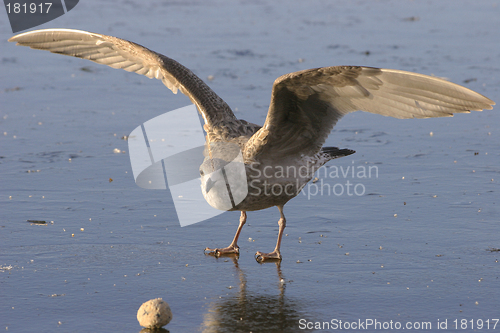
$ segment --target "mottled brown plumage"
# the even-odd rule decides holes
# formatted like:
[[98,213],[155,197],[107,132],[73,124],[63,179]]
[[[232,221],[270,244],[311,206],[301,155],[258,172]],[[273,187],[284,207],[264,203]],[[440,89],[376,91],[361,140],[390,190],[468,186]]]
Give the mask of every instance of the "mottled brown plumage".
[[[210,143],[236,144],[241,150],[245,165],[249,187],[249,195],[232,210],[241,210],[240,224],[231,245],[223,249],[205,249],[216,254],[239,252],[237,240],[247,217],[246,211],[256,210],[277,206],[280,212],[278,240],[274,251],[270,253],[257,252],[257,259],[281,259],[280,249],[281,239],[286,223],[282,207],[301,190],[312,177],[315,171],[331,159],[353,154],[353,150],[322,147],[331,130],[338,120],[347,113],[359,110],[397,118],[419,118],[451,116],[455,113],[464,113],[473,110],[492,109],[493,101],[466,88],[435,77],[395,70],[355,66],[342,66],[311,69],[283,75],[274,82],[268,115],[262,127],[236,118],[228,105],[191,71],[174,60],[134,43],[114,37],[82,31],[63,29],[49,29],[23,33],[8,40],[24,46],[86,59],[102,64],[159,79],[175,93],[179,90],[195,104],[206,122],[204,128],[207,133],[207,156],[218,155],[219,161],[224,161],[224,153],[212,152]],[[297,168],[306,166],[307,172],[302,175],[263,177],[262,173],[267,167],[276,172],[283,168]],[[262,194],[269,185],[291,190],[285,193]],[[210,161],[201,166],[214,169],[214,163]],[[210,189],[207,184],[202,184],[202,190],[208,193]]]

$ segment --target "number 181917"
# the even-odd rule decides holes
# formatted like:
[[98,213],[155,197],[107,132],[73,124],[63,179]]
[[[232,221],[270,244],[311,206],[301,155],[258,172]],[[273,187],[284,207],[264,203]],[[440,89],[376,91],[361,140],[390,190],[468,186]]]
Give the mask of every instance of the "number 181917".
[[17,14],[28,14],[26,13],[37,14],[35,13],[45,14],[49,13],[49,11],[52,5],[52,3],[28,3],[30,4],[24,3],[25,4],[17,3],[7,3],[6,6],[8,15],[12,13]]
[[480,319],[474,320],[461,319],[461,320],[456,319],[452,322],[455,324],[455,329],[480,329],[478,330],[485,329],[496,329],[499,321],[499,319],[488,319],[484,320]]

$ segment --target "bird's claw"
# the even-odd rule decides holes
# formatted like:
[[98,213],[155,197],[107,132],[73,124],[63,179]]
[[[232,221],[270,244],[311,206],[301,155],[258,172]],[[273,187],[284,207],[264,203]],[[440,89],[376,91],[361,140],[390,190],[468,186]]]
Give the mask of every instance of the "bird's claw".
[[270,253],[264,253],[260,251],[259,251],[255,253],[255,258],[257,262],[261,263],[265,261],[281,261],[282,258],[280,252],[278,251],[274,251]]
[[239,255],[239,248],[236,244],[236,246],[232,245],[234,246],[229,246],[225,248],[213,248],[215,249],[209,248],[205,248],[204,253],[208,255],[211,255],[217,258],[218,257],[226,255]]

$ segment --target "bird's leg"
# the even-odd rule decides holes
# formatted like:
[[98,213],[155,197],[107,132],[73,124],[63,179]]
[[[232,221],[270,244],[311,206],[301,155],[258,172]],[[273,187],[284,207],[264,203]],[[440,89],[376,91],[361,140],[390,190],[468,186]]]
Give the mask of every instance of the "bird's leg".
[[207,247],[205,250],[212,254],[216,256],[218,256],[222,254],[239,254],[239,247],[237,244],[238,239],[242,228],[246,222],[247,216],[246,212],[245,211],[241,211],[240,222],[232,243],[227,247],[225,248],[218,248],[212,249]]
[[276,246],[273,252],[269,253],[264,253],[259,251],[255,254],[256,258],[257,261],[261,262],[270,259],[281,260],[280,248],[283,232],[286,226],[286,221],[285,217],[283,213],[283,205],[279,205],[277,206],[278,208],[281,216],[279,221],[278,222],[279,226],[279,230],[277,242]]

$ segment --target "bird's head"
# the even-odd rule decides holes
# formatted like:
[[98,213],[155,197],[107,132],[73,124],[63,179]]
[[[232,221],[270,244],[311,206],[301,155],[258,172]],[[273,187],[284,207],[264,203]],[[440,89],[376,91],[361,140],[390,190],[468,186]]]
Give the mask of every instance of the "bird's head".
[[202,193],[206,200],[212,207],[222,210],[228,210],[232,209],[246,197],[248,191],[245,167],[240,149],[237,144],[216,142],[209,145],[205,150],[205,158],[200,167],[200,176]]

